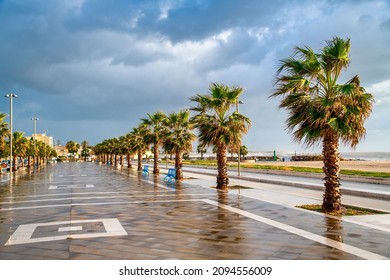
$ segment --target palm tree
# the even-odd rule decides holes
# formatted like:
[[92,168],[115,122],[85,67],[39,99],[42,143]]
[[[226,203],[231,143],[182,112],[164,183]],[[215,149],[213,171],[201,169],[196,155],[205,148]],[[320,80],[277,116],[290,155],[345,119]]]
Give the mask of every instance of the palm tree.
[[118,138],[112,138],[111,140],[110,138],[111,144],[111,152],[113,153],[114,159],[114,166],[117,167],[118,165],[118,155],[122,154],[121,153],[121,146]]
[[42,141],[37,141],[36,146],[37,147],[38,161],[39,165],[41,165],[45,163],[46,162],[45,160],[48,154],[49,148],[50,148],[47,144]]
[[89,147],[88,143],[85,139],[81,144],[82,149],[81,154],[82,157],[84,157],[84,161],[86,161],[88,156],[90,155],[90,151],[91,151]]
[[93,151],[97,158],[98,162],[102,162],[104,161],[104,157],[103,144],[101,143],[96,144],[93,148]]
[[365,91],[360,85],[360,80],[357,75],[344,84],[339,84],[338,79],[342,70],[347,68],[350,62],[349,54],[351,45],[349,39],[334,38],[327,42],[320,53],[316,53],[309,47],[296,47],[294,56],[287,59],[281,60],[281,65],[277,72],[276,87],[272,96],[277,97],[282,96],[279,108],[286,108],[289,112],[287,120],[287,127],[294,139],[299,142],[303,141],[306,146],[311,147],[322,143],[323,164],[325,192],[322,207],[325,212],[341,212],[341,206],[339,152],[339,140],[353,149],[366,134],[364,123],[372,112],[373,96]]
[[228,146],[233,145],[237,145],[241,142],[242,134],[248,131],[250,124],[250,119],[240,114],[234,110],[240,96],[243,92],[243,89],[239,87],[229,87],[223,84],[212,83],[210,87],[210,95],[197,95],[189,100],[198,103],[196,107],[190,109],[198,113],[192,119],[199,131],[199,141],[203,146],[214,145],[217,150],[217,163],[218,167],[217,184],[217,189],[227,190],[228,186],[227,163],[226,151]]
[[31,166],[31,158],[34,157],[34,139],[32,136],[29,141],[28,139],[27,146],[26,155],[28,159],[28,162],[27,167],[30,168]]
[[16,132],[13,133],[13,143],[12,141],[13,149],[13,162],[12,167],[13,165],[13,171],[16,171],[18,166],[17,159],[19,157],[23,160],[27,153],[27,147],[28,149],[27,143],[28,145],[28,140],[22,135],[25,133],[16,131]]
[[6,156],[6,145],[5,138],[8,138],[9,136],[9,132],[8,125],[4,120],[6,117],[6,115],[2,113],[0,113],[0,158],[2,158]]
[[190,115],[189,110],[183,110],[176,113],[172,113],[168,116],[166,124],[168,129],[166,136],[165,141],[169,146],[171,151],[175,153],[176,180],[183,180],[182,163],[183,152],[190,151],[192,148],[192,142],[196,137],[192,131],[194,126],[190,119]]
[[134,149],[132,141],[132,137],[131,133],[129,133],[124,136],[121,136],[119,139],[121,143],[122,147],[122,153],[126,155],[127,164],[127,168],[132,168],[131,161],[131,154],[135,153],[134,152]]
[[146,126],[142,123],[138,126],[139,127],[133,128],[132,132],[130,132],[131,136],[131,140],[133,148],[137,153],[137,171],[142,171],[142,157],[148,146],[145,140],[145,138],[149,131],[148,130]]
[[111,160],[113,159],[110,159],[111,150],[110,143],[109,139],[105,139],[101,144],[102,145],[103,161],[106,164],[111,164]]
[[203,157],[204,153],[208,152],[207,151],[206,147],[202,146],[203,145],[198,145],[197,148],[197,153],[200,153],[201,157],[201,160],[203,160]]
[[154,164],[153,173],[157,175],[159,174],[158,160],[159,158],[159,147],[162,143],[166,120],[167,116],[162,112],[157,112],[153,114],[147,114],[149,118],[142,119],[142,123],[146,126],[147,130],[146,131],[145,139],[148,144],[153,144]]
[[66,143],[66,147],[69,153],[71,153],[74,159],[76,153],[77,153],[80,147],[80,146],[77,142],[73,141],[69,141]]
[[240,146],[240,156],[245,158],[245,157],[249,152],[248,153],[248,149],[245,145],[241,145],[243,146]]

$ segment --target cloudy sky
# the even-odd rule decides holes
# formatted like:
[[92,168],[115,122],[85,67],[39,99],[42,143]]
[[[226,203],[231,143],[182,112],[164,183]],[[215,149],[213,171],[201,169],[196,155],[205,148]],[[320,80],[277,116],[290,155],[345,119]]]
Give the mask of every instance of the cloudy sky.
[[[243,143],[252,151],[309,151],[298,143],[293,143],[285,128],[286,112],[277,108],[279,100],[267,98],[272,92],[278,61],[291,55],[295,46],[309,46],[318,51],[332,36],[349,37],[352,43],[351,64],[340,82],[346,81],[355,74],[359,75],[366,90],[374,94],[376,100],[373,113],[366,123],[367,137],[357,146],[357,151],[389,151],[390,127],[390,0],[357,1],[323,0],[269,1],[253,0],[57,0],[0,0],[0,90],[3,94],[14,92],[20,97],[14,101],[14,130],[23,131],[29,136],[33,131],[32,116],[38,117],[37,132],[48,129],[48,134],[65,144],[68,140],[87,141],[93,145],[105,139],[124,135],[140,123],[140,119],[159,110],[168,113],[192,106],[188,99],[198,93],[207,93],[211,81],[244,87],[245,91],[242,97],[244,103],[239,112],[251,118],[252,126]],[[9,113],[9,100],[4,97],[0,103],[0,112]]]

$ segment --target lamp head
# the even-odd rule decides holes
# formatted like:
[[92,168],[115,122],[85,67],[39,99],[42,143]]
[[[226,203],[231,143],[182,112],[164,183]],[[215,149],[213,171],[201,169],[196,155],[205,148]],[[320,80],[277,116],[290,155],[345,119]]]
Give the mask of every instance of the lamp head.
[[18,96],[17,95],[12,93],[9,93],[4,96],[5,97],[10,97],[13,98],[11,97],[17,98]]

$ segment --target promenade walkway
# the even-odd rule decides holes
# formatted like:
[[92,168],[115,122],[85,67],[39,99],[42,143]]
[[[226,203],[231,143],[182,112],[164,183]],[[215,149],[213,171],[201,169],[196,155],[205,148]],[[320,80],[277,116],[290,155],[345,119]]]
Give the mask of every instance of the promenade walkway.
[[[186,178],[193,177],[180,183],[168,184],[163,182],[163,177],[145,176],[132,170],[120,169],[89,163],[61,163],[16,179],[12,184],[0,183],[0,259],[145,259],[149,260],[186,259],[194,260],[257,259],[314,260],[333,259],[390,259],[390,230],[384,225],[332,217],[295,208],[292,204],[293,198],[300,197],[298,203],[315,199],[307,195],[291,194],[276,190],[283,186],[272,185],[275,189],[268,189],[270,184],[245,180],[250,189],[219,192],[210,187],[215,183],[215,177],[205,174],[185,173]],[[243,184],[244,180],[233,179],[232,183]]]

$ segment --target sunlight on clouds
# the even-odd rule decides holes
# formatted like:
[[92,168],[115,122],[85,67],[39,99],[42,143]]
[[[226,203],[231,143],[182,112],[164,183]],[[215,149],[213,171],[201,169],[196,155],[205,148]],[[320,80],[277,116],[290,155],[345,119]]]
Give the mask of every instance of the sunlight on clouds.
[[210,54],[218,47],[220,42],[227,43],[229,38],[232,34],[232,30],[225,30],[220,33],[205,39],[201,41],[186,41],[171,46],[171,50],[177,57],[178,59],[189,62],[193,62],[201,58]]
[[233,32],[230,28],[229,30],[225,30],[216,35],[212,37],[212,40],[219,41],[223,41],[221,42],[227,43],[228,41],[230,36],[231,36]]
[[270,31],[269,27],[255,27],[257,28],[252,28],[248,30],[247,31],[250,36],[254,37],[260,42],[264,40],[266,36],[270,33]]
[[169,14],[169,11],[173,8],[174,8],[177,1],[164,1],[160,3],[160,14],[158,19],[160,20],[164,20],[168,18]]
[[366,91],[373,94],[374,96],[376,105],[381,106],[388,106],[390,103],[390,80],[386,80],[379,83],[374,84],[366,88]]
[[128,28],[133,29],[137,28],[138,22],[141,19],[146,15],[140,10],[135,13],[133,13],[133,14],[125,25]]

